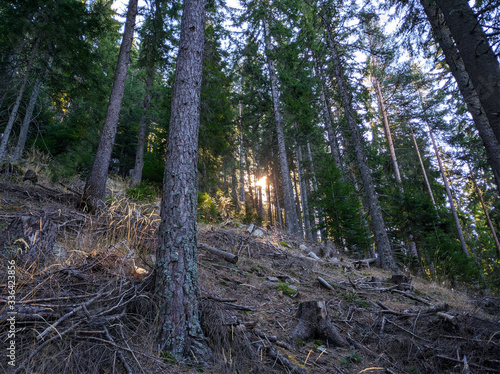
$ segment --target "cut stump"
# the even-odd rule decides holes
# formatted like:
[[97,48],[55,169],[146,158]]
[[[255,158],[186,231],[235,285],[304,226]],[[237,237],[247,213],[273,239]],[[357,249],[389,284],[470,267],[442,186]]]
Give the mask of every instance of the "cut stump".
[[310,301],[299,304],[296,316],[298,320],[297,325],[291,333],[291,338],[294,340],[306,341],[310,339],[318,339],[325,340],[327,344],[344,347],[348,345],[347,341],[341,335],[329,319],[325,301]]

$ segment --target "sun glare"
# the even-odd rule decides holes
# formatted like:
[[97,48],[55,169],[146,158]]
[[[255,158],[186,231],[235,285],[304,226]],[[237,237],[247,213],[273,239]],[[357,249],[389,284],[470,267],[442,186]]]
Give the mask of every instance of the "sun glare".
[[261,178],[257,181],[256,185],[262,187],[262,189],[265,189],[266,185],[266,183],[267,177],[265,176]]

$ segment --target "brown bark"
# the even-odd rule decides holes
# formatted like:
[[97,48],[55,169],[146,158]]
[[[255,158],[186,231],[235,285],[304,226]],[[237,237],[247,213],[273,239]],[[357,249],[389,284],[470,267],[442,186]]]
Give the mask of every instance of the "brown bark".
[[153,77],[154,71],[152,68],[148,73],[145,89],[145,95],[142,106],[143,110],[141,117],[140,124],[140,128],[138,136],[137,147],[136,152],[135,165],[131,176],[131,180],[130,185],[133,187],[137,185],[141,182],[142,178],[142,173],[144,165],[144,155],[147,132],[148,128],[147,113],[150,107],[151,99],[150,91],[153,81]]
[[394,259],[390,242],[386,230],[381,208],[373,182],[364,147],[364,141],[359,129],[354,109],[352,105],[352,95],[346,81],[342,64],[340,57],[337,51],[337,46],[328,22],[323,15],[322,19],[327,32],[327,40],[331,56],[336,78],[340,93],[342,104],[350,131],[352,144],[356,157],[359,170],[368,203],[370,216],[371,216],[377,251],[379,256],[380,264],[383,268],[389,269],[395,272],[399,272],[399,269]]
[[300,230],[297,214],[295,207],[292,185],[288,163],[282,117],[280,105],[280,96],[274,63],[270,55],[272,49],[271,46],[268,21],[264,19],[264,28],[265,48],[267,56],[267,61],[271,84],[271,91],[278,146],[281,173],[283,198],[285,213],[285,227],[288,232],[292,234],[299,234]]
[[133,39],[138,0],[130,0],[128,7],[124,33],[119,53],[117,65],[115,72],[114,80],[98,148],[88,177],[86,183],[80,205],[84,209],[93,211],[103,204],[105,196],[106,181],[111,158],[124,91]]
[[216,248],[203,243],[198,243],[198,247],[199,247],[210,252],[215,254],[221,257],[226,261],[231,263],[234,264],[238,262],[238,256],[228,252],[220,250]]
[[442,12],[446,23],[449,28],[465,67],[490,124],[498,143],[500,143],[500,69],[498,58],[495,55],[490,45],[487,37],[479,22],[478,18],[471,9],[467,0],[436,0],[436,4]]
[[310,301],[299,304],[296,316],[298,322],[294,329],[290,334],[290,337],[294,340],[298,340],[305,341],[316,338],[324,340],[329,344],[337,346],[344,347],[348,345],[347,341],[340,334],[336,328],[329,319],[325,301]]
[[157,249],[156,292],[159,298],[159,323],[157,331],[156,341],[161,351],[169,350],[176,358],[186,358],[196,356],[197,362],[205,362],[209,355],[209,351],[205,343],[200,323],[197,303],[199,297],[196,235],[198,142],[200,119],[200,99],[205,31],[205,0],[185,0],[183,6],[180,40],[173,89],[170,123],[166,157],[161,210],[161,221],[159,229],[159,243]]
[[450,31],[448,27],[443,21],[439,10],[435,3],[431,3],[426,0],[421,0],[422,5],[433,30],[433,33],[443,52],[447,63],[467,106],[467,108],[472,117],[479,134],[483,142],[489,162],[492,168],[497,189],[500,193],[500,142],[496,137],[476,91],[464,64],[462,57],[458,53],[456,46],[452,39]]

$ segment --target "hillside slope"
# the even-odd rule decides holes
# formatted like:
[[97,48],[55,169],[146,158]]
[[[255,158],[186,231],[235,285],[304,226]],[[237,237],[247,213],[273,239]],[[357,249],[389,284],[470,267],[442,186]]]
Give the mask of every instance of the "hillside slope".
[[[154,265],[155,231],[159,220],[157,206],[149,204],[138,205],[114,193],[110,199],[108,211],[92,217],[74,209],[77,186],[65,189],[43,184],[32,185],[11,179],[0,181],[0,241],[2,248],[0,303],[0,350],[3,355],[0,366],[3,372],[32,373],[161,373],[192,372],[287,373],[500,373],[500,301],[488,294],[473,294],[447,288],[414,276],[399,277],[342,255],[327,260],[310,257],[309,252],[319,253],[320,245],[292,238],[277,230],[253,229],[229,220],[221,224],[199,224],[198,241],[238,256],[235,265],[215,254],[200,248],[199,259],[200,308],[204,330],[214,354],[214,361],[203,368],[197,367],[195,358],[192,363],[178,363],[167,353],[158,354],[154,346],[154,325],[157,313],[152,269]],[[30,217],[56,234],[48,252],[34,260],[26,255],[15,256],[15,323],[9,321],[8,282],[9,249],[5,245],[12,233],[23,235],[18,227]],[[325,302],[328,318],[346,342],[342,347],[331,344],[320,335],[303,340],[290,338],[296,326],[298,305],[308,302]],[[6,358],[8,334],[15,330],[14,367]],[[29,229],[32,234],[38,230],[36,224]],[[39,235],[44,238],[51,236],[42,230]]]

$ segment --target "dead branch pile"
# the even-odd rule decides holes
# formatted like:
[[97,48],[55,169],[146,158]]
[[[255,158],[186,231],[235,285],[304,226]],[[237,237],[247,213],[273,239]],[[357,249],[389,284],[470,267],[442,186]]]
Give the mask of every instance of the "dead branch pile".
[[[14,373],[36,372],[85,373],[121,372],[126,373],[150,373],[159,371],[166,366],[161,360],[151,354],[153,338],[151,328],[157,312],[153,294],[147,289],[149,282],[138,282],[123,274],[118,274],[119,266],[111,265],[112,257],[104,255],[88,256],[79,259],[70,266],[55,266],[36,273],[31,273],[21,268],[16,268],[16,302],[15,306],[16,344],[16,363]],[[6,298],[0,298],[1,342],[7,341],[7,318],[10,317]],[[2,360],[3,369],[8,370],[7,363]]]

